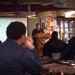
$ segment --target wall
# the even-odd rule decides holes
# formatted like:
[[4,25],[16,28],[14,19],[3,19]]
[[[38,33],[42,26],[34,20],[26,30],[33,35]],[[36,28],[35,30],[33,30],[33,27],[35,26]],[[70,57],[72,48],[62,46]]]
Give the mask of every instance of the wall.
[[36,26],[35,27],[36,23],[40,23],[40,18],[38,17],[30,17],[32,18],[28,18],[28,28],[27,26],[28,31],[28,35],[31,36],[32,36],[32,31]]
[[56,17],[56,11],[46,11],[44,12],[40,12],[36,15],[39,16],[51,16]]
[[66,11],[56,11],[56,16],[65,16],[64,12]]

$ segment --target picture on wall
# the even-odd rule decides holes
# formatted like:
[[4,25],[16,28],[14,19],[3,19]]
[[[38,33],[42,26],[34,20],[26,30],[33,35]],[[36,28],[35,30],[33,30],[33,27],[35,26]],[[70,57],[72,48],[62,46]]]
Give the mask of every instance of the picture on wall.
[[56,31],[56,26],[57,28],[56,24],[57,26],[55,18],[50,16],[41,16],[41,28],[44,29],[45,34],[46,33],[52,33],[55,29]]

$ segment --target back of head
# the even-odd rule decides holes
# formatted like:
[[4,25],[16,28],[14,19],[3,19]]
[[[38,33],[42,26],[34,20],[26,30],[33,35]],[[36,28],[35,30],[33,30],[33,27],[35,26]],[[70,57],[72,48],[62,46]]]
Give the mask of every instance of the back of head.
[[1,40],[0,43],[2,43]]
[[22,35],[26,33],[26,29],[25,25],[21,22],[15,21],[16,22],[11,22],[7,28],[6,33],[7,34],[7,38],[15,40],[18,40]]
[[54,39],[58,38],[58,34],[57,31],[53,31],[51,37],[52,35],[52,39]]

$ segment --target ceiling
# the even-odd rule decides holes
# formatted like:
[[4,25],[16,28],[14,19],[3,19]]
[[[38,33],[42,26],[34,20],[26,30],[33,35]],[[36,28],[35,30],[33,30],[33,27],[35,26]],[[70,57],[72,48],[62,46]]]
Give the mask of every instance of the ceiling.
[[62,11],[67,10],[75,10],[75,0],[0,0],[0,16],[9,16],[7,15],[11,16],[12,15],[13,16],[18,15],[22,16],[20,15],[24,15],[35,14],[36,12],[49,11],[57,11],[64,10]]
[[43,6],[52,5],[56,7],[64,7],[71,8],[75,8],[74,3],[75,5],[75,0],[0,0],[0,5],[23,5],[36,4],[41,4]]

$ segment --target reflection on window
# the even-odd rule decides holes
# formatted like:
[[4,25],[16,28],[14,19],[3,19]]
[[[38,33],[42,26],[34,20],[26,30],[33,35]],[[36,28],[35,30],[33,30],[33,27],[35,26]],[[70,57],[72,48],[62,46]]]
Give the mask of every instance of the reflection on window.
[[61,39],[66,42],[68,42],[68,41],[72,36],[73,38],[74,32],[73,21],[72,21],[65,20],[61,21]]

